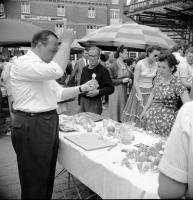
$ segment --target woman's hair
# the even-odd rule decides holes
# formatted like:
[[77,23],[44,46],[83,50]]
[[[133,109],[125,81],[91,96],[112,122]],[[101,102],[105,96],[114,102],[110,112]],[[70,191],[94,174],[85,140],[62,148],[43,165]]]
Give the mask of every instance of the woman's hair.
[[128,48],[123,45],[122,45],[118,47],[116,53],[115,54],[115,58],[118,58],[119,57],[119,53],[123,53],[124,49],[128,50],[126,49]]
[[126,62],[128,66],[130,66],[134,63],[132,62],[135,62],[135,59],[131,57],[130,56],[127,60],[126,58]]
[[107,58],[105,54],[100,54],[100,59],[101,61],[106,62],[107,60]]
[[147,57],[148,56],[150,56],[148,55],[154,51],[154,50],[161,51],[161,47],[157,45],[151,45],[153,46],[149,46],[146,50]]
[[172,72],[173,75],[176,71],[177,69],[177,67],[176,67],[179,63],[175,57],[172,53],[164,53],[160,54],[160,55],[158,59],[159,62],[165,62],[165,60],[168,64],[169,68],[173,68],[174,67],[173,71]]

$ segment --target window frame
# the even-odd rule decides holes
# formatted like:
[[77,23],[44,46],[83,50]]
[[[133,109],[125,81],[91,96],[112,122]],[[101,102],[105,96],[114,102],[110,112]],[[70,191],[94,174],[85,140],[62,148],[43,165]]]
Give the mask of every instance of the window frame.
[[65,27],[63,23],[56,23],[55,26],[55,33],[59,38],[63,32]]
[[4,13],[5,11],[4,3],[1,2],[0,5],[0,13]]
[[66,14],[66,7],[64,5],[58,4],[57,9],[57,16],[65,16]]
[[89,7],[88,10],[88,18],[96,18],[96,9],[93,7]]
[[21,2],[21,14],[30,14],[30,2]]
[[[120,19],[121,16],[120,9],[110,9],[110,15],[110,19]],[[111,17],[112,16],[112,12],[114,12],[114,16],[116,16],[116,12],[119,13],[119,18],[112,17],[114,18]]]
[[88,34],[98,29],[97,25],[88,24],[87,26],[86,33]]
[[119,0],[111,0],[111,4],[115,5],[119,5],[120,4]]

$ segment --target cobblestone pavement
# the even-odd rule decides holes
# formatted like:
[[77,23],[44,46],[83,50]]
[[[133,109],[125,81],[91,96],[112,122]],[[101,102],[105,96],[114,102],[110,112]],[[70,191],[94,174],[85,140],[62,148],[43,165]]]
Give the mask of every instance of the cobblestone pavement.
[[[20,186],[17,167],[16,156],[11,143],[11,139],[10,135],[5,135],[0,137],[0,199],[20,199]],[[77,186],[81,192],[81,196],[83,199],[86,198],[91,195],[94,195],[94,198],[100,199],[100,197],[99,197],[93,193],[84,185],[76,179],[73,182],[71,177],[70,185],[68,184],[69,176],[68,178],[68,173],[63,173],[58,176],[57,175],[62,169],[62,168],[57,162],[56,172],[56,176],[54,185],[54,189],[52,198],[55,199],[79,199],[79,197],[77,191]],[[77,102],[76,100],[74,101],[69,103],[68,108],[68,114],[75,114],[78,109]],[[103,110],[103,114],[102,114],[106,119],[109,115],[108,112],[108,108],[107,108]]]

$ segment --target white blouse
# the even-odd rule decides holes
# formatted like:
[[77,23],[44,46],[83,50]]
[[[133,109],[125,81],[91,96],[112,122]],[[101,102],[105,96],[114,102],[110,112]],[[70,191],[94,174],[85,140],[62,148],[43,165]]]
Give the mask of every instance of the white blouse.
[[140,60],[142,61],[139,61],[140,68],[140,72],[138,81],[139,87],[145,88],[149,88],[153,87],[152,81],[155,76],[156,76],[157,68],[157,63],[156,63],[152,66],[151,67],[147,66],[146,65],[144,62],[144,60]]

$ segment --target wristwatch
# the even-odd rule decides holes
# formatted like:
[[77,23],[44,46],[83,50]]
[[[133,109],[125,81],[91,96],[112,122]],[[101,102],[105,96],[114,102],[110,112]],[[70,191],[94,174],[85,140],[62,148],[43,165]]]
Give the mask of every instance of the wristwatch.
[[83,92],[81,88],[81,86],[79,86],[79,90],[81,94]]

